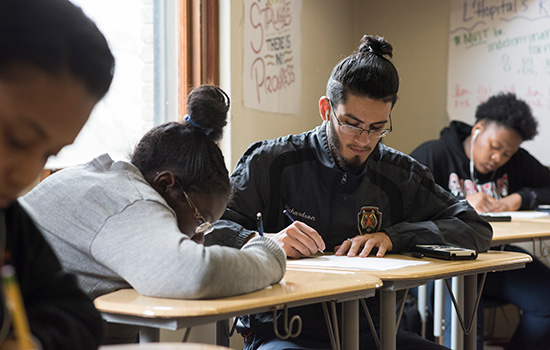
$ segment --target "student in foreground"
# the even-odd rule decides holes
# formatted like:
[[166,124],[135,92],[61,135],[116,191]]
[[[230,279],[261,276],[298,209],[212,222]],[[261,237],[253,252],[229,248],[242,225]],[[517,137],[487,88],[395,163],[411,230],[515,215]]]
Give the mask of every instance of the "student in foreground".
[[[323,249],[341,255],[365,257],[372,253],[380,257],[389,252],[405,252],[416,244],[435,244],[448,243],[483,251],[488,249],[492,235],[490,227],[467,203],[459,201],[433,182],[428,169],[407,156],[384,145],[379,140],[393,129],[391,114],[397,98],[399,78],[396,69],[389,59],[392,55],[392,46],[383,38],[376,36],[364,36],[357,51],[339,62],[333,70],[327,84],[326,95],[320,98],[319,111],[323,122],[321,126],[305,133],[256,143],[250,146],[238,163],[232,177],[236,192],[222,220],[216,223],[216,234],[228,235],[232,232],[245,235],[253,230],[255,216],[260,210],[263,214],[265,231],[282,245],[288,257],[308,257]],[[303,328],[300,337],[280,341],[274,334],[271,314],[251,315],[240,319],[240,332],[245,336],[245,349],[331,349],[321,304],[289,309],[303,318]],[[443,348],[412,333],[399,331],[397,335],[398,348],[417,349]],[[360,349],[375,349],[376,345],[364,314],[360,309]],[[366,300],[376,325],[379,326],[379,297]],[[297,221],[291,222],[282,212],[286,209]]]
[[[520,146],[522,142],[533,139],[537,133],[537,124],[528,105],[511,93],[494,95],[477,107],[474,127],[459,121],[452,121],[450,126],[443,129],[439,140],[427,141],[410,154],[431,169],[436,182],[458,198],[466,199],[479,213],[533,209],[540,203],[550,203],[550,171]],[[548,349],[550,342],[550,269],[533,256],[533,261],[523,269],[488,274],[485,284],[481,306],[485,303],[494,301],[515,304],[521,311],[521,319],[507,349]],[[528,253],[518,247],[507,245],[493,248]],[[481,328],[478,332],[478,350],[483,348],[483,333]],[[478,322],[478,327],[483,325],[482,318]],[[483,317],[482,308],[477,315]]]
[[[63,146],[72,143],[88,118],[95,104],[105,95],[113,79],[114,59],[104,37],[92,21],[78,8],[66,0],[0,0],[0,264],[14,267],[27,314],[35,349],[54,350],[97,349],[102,333],[102,321],[91,300],[79,289],[75,277],[63,271],[54,253],[23,208],[16,201],[18,195],[38,177],[48,157],[57,153]],[[7,344],[14,326],[7,307],[5,293],[2,292],[0,311],[0,347]]]
[[[213,86],[200,86],[190,93],[187,103],[188,114],[183,123],[171,122],[153,128],[140,140],[129,162],[112,160],[106,153],[88,163],[59,171],[45,179],[21,200],[60,258],[64,268],[77,274],[81,287],[93,298],[118,289],[131,287],[147,296],[196,299],[230,296],[254,291],[278,282],[285,274],[286,258],[283,250],[275,241],[266,237],[253,237],[240,250],[228,247],[202,245],[204,236],[212,230],[212,223],[220,218],[230,198],[231,187],[221,151],[216,143],[221,139],[229,107],[229,97],[220,89]],[[109,329],[109,342],[136,341],[129,328],[131,339],[123,340],[122,330]],[[243,245],[251,235],[232,245]]]

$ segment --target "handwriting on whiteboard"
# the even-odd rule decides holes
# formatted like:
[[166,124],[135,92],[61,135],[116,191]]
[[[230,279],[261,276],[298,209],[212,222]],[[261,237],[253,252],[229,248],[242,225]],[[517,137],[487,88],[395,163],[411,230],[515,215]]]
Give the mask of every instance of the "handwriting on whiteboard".
[[[244,43],[244,68],[243,72],[244,88],[244,98],[246,106],[268,111],[281,112],[292,112],[287,109],[292,100],[299,96],[299,71],[301,55],[300,49],[301,39],[300,27],[301,2],[288,0],[247,0],[245,4]],[[282,99],[285,103],[281,104]]]

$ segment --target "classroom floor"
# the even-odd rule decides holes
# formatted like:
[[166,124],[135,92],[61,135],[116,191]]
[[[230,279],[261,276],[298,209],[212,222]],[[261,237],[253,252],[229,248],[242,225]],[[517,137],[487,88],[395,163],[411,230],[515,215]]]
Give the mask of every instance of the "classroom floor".
[[518,309],[509,303],[508,305],[500,306],[493,309],[485,309],[485,337],[484,350],[506,350],[510,338],[517,326],[519,321],[519,314]]

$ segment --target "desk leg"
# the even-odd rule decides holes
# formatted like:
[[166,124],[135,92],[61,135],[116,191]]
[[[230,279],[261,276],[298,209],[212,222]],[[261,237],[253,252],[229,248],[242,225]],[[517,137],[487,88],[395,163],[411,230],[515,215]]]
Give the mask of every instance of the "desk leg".
[[222,346],[229,347],[229,339],[227,335],[228,335],[229,331],[229,320],[225,319],[227,320],[223,320],[216,322],[216,345]]
[[147,327],[144,326],[140,328],[140,336],[139,341],[140,343],[144,343],[159,342],[160,338],[160,330],[159,328]]
[[470,326],[471,330],[469,334],[465,335],[465,341],[464,348],[468,350],[476,350],[477,332],[477,319],[475,307],[476,303],[477,293],[477,275],[471,275],[465,277],[464,282],[464,322],[469,322],[469,320],[472,320],[471,326],[466,323],[466,327]]
[[342,318],[343,322],[342,332],[343,348],[345,350],[359,350],[359,300],[345,301],[342,306],[343,312]]
[[420,314],[421,320],[421,333],[422,337],[426,338],[426,326],[427,304],[427,285],[420,285],[422,286],[418,286],[418,310]]
[[[451,348],[457,350],[462,350],[463,348],[464,333],[460,325],[459,317],[455,308],[452,308],[451,335]],[[458,310],[460,312],[460,316],[464,314],[464,303],[463,299],[464,283],[464,276],[458,277],[452,277],[452,290],[457,302]]]
[[396,291],[382,290],[380,294],[380,332],[381,350],[396,350]]
[[433,333],[434,337],[438,339],[438,343],[442,345],[444,344],[444,326],[447,327],[451,325],[444,325],[445,316],[445,284],[443,280],[436,280],[434,283],[434,305],[433,328]]

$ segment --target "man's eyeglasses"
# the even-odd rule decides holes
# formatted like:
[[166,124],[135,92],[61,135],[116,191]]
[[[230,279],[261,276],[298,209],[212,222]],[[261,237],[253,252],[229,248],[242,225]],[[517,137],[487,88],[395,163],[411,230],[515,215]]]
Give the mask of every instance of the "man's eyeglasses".
[[186,192],[182,189],[183,194],[186,198],[188,204],[193,211],[193,215],[198,224],[195,229],[195,233],[198,234],[203,234],[205,235],[211,233],[214,229],[213,225],[208,221],[206,220],[205,219],[198,209],[194,204]]
[[346,134],[358,136],[365,132],[370,136],[374,137],[381,138],[388,135],[392,131],[392,127],[391,114],[389,116],[389,128],[380,128],[366,129],[343,122],[340,122],[331,101],[329,100],[330,105],[338,124],[341,131]]

